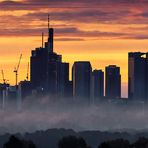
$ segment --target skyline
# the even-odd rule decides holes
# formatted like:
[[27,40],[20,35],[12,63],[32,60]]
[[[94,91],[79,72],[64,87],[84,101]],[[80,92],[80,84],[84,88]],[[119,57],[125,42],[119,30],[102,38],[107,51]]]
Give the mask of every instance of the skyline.
[[[0,2],[0,33],[0,64],[5,73],[5,78],[10,80],[11,85],[15,83],[15,75],[13,72],[14,68],[17,64],[21,52],[24,55],[21,62],[19,74],[19,81],[26,79],[27,67],[31,50],[38,46],[41,46],[41,34],[42,32],[46,33],[47,25],[46,17],[49,12],[51,19],[51,23],[55,30],[55,51],[63,55],[63,62],[70,62],[71,68],[74,61],[82,61],[86,60],[91,62],[93,69],[105,69],[105,66],[112,65],[114,64],[121,67],[122,83],[122,96],[127,94],[127,73],[127,64],[128,52],[134,52],[138,51],[145,52],[148,46],[147,37],[148,39],[147,32],[148,23],[147,16],[147,2],[143,0],[123,1],[112,1],[106,0],[105,2],[96,0],[92,2],[88,0],[84,2],[73,1],[69,2],[65,1],[46,1],[42,2],[38,0],[38,3],[32,0],[31,2],[27,1],[8,1]],[[115,10],[113,6],[117,6]],[[100,6],[98,8],[96,4]]]

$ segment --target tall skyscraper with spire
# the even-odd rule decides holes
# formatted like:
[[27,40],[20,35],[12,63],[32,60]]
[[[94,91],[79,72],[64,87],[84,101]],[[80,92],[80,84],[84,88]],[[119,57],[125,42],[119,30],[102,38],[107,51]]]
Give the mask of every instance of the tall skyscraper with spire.
[[[50,19],[48,14],[48,40],[45,44],[45,47],[43,47],[43,43],[42,43],[42,47],[36,49],[32,51],[31,62],[31,81],[34,87],[34,89],[38,90],[38,89],[43,91],[54,97],[59,95],[64,88],[66,84],[69,80],[69,77],[66,77],[66,80],[62,81],[61,79],[63,79],[62,76],[63,73],[67,73],[68,70],[69,72],[69,66],[66,67],[66,69],[63,65],[62,60],[62,56],[54,52],[54,29],[50,27]],[[62,82],[63,84],[60,83]],[[43,42],[43,38],[42,41]],[[65,71],[67,72],[64,72]],[[61,87],[62,86],[64,87]]]
[[50,27],[50,17],[48,14],[48,42],[44,43],[46,44],[45,47],[47,48],[49,53],[53,53],[54,45],[54,29]]

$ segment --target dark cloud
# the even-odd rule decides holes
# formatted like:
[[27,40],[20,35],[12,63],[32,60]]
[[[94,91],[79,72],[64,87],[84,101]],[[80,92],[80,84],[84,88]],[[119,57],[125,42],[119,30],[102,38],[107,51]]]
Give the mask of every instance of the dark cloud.
[[[76,11],[72,10],[67,12],[67,10],[63,11],[64,12],[60,12],[54,11],[56,12],[50,12],[51,19],[55,20],[56,21],[76,22],[80,22],[85,23],[83,22],[90,23],[109,23],[118,22],[122,21],[123,18],[129,15],[130,15],[131,12],[127,10],[124,10],[117,13],[116,11],[109,11],[94,9],[81,9],[83,10],[78,10]],[[29,19],[29,20],[33,20],[38,18],[40,20],[45,21],[46,17],[47,17],[48,13],[44,12],[39,12],[35,13],[29,13],[25,16],[23,16]]]
[[56,38],[55,41],[85,41],[85,39],[83,38],[75,38],[69,37],[71,38],[64,38],[60,37],[62,38]]
[[[57,37],[63,36],[68,37],[96,37],[106,36],[111,37],[125,35],[122,33],[107,32],[95,31],[83,31],[73,27],[74,28],[57,28],[55,29],[55,33]],[[42,33],[40,32],[47,32],[47,29],[45,28],[28,29],[18,29],[14,28],[16,29],[0,29],[1,35],[2,36],[38,36]]]
[[95,8],[93,7],[99,8],[103,7],[110,8],[108,7],[116,8],[113,6],[131,6],[135,5],[139,6],[146,6],[147,3],[148,5],[148,1],[146,0],[92,0],[94,1],[90,0],[56,0],[25,0],[21,2],[14,2],[13,0],[7,1],[9,0],[2,2],[0,2],[0,8],[6,10],[28,10],[46,8],[75,8]]
[[[109,39],[148,39],[148,35],[138,35],[133,33],[133,34],[117,32],[108,32],[94,31],[84,31],[74,27],[70,28],[56,28],[55,31],[55,40],[58,41],[84,41],[88,39],[90,40]],[[15,29],[11,30],[7,29],[0,29],[1,35],[2,36],[40,36],[41,34],[41,32],[47,32],[47,29],[45,28],[36,28],[34,29]]]
[[64,4],[69,3],[74,3],[85,4],[89,4],[87,3],[92,4],[92,3],[101,4],[112,4],[110,3],[114,4],[112,3],[119,4],[117,3],[122,4],[132,4],[143,3],[147,3],[147,0],[92,0],[94,1],[90,0],[69,0],[71,1],[67,0],[55,0],[57,1],[53,0],[43,0],[45,1],[39,0],[26,0],[26,2],[42,3],[56,3],[54,4],[61,3],[66,3]]
[[79,37],[77,36],[82,37],[90,37],[94,38],[101,37],[109,37],[107,38],[112,37],[118,37],[126,35],[123,33],[106,32],[96,31],[98,30],[94,31],[83,31],[76,28],[57,28],[55,31],[57,35],[57,36],[61,36],[65,35],[66,36]]
[[[51,20],[56,21],[60,21],[59,25],[53,25],[56,29],[56,36],[61,38],[56,39],[65,41],[76,40],[85,40],[86,37],[97,38],[136,38],[143,39],[147,38],[147,35],[140,35],[142,34],[135,35],[134,32],[131,35],[130,31],[123,30],[116,32],[111,31],[107,32],[100,30],[99,28],[93,31],[83,31],[82,28],[78,29],[75,23],[86,23],[90,25],[94,23],[103,24],[144,24],[148,23],[147,19],[148,15],[147,9],[148,5],[147,6],[148,1],[146,0],[87,0],[70,0],[72,1],[66,0],[43,0],[45,1],[37,0],[25,0],[21,2],[8,1],[0,2],[0,11],[5,10],[5,11],[10,10],[32,10],[33,12],[28,11],[26,14],[19,16],[15,16],[13,13],[8,15],[0,15],[0,28],[1,26],[0,32],[1,32],[0,36],[39,36],[42,31],[46,32],[45,23],[48,12],[51,16]],[[138,14],[131,9],[130,8],[141,10]],[[142,5],[144,9],[140,9]],[[73,36],[75,38],[69,38]]]
[[12,10],[28,10],[31,9],[27,6],[29,5],[23,2],[9,1],[3,1],[1,2],[0,3],[0,11],[5,10],[5,11]]

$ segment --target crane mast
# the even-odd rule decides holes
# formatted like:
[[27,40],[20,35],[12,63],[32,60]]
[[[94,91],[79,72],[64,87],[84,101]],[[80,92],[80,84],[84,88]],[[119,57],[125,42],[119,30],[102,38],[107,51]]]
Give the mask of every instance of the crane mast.
[[16,88],[17,90],[18,80],[18,72],[20,65],[20,63],[22,58],[22,54],[21,53],[17,67],[15,67],[14,71],[16,79],[16,83],[15,86],[16,84]]
[[8,80],[5,79],[4,72],[2,68],[1,72],[2,76],[3,84],[6,84]]

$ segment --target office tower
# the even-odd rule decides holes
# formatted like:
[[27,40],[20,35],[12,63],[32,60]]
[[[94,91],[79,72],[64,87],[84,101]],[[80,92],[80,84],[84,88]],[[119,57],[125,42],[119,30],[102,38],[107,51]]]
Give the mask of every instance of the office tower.
[[53,48],[54,44],[53,46],[54,41],[53,43],[54,39],[54,29],[53,28],[49,28],[49,33],[48,44],[48,48],[50,53],[53,53],[53,49],[54,47]]
[[32,54],[30,60],[30,64],[31,62],[30,67],[31,69],[30,70],[31,74],[30,72],[31,82],[32,84],[34,89],[39,88],[39,87],[42,88],[46,88],[47,82],[47,74],[48,58],[48,52],[46,48],[36,48],[36,49],[32,51]]
[[50,83],[48,86],[48,82],[50,82],[50,76],[49,76],[50,74],[52,78],[52,68],[55,72],[57,64],[56,62],[60,62],[62,57],[53,52],[53,46],[54,42],[53,40],[54,32],[53,28],[50,28],[49,21],[49,16],[48,19],[48,40],[45,44],[45,47],[43,47],[43,43],[42,42],[42,47],[36,49],[32,51],[31,62],[31,82],[33,86],[35,89],[40,88],[46,90],[44,91],[51,90],[47,87],[50,87]]
[[32,96],[32,85],[30,81],[23,80],[25,81],[21,81],[18,86],[17,93],[17,101],[18,109],[21,109],[22,107],[22,105],[25,99],[28,97]]
[[129,99],[133,99],[141,101],[143,101],[147,98],[148,94],[147,96],[148,75],[147,77],[148,71],[148,53],[135,52],[131,52],[129,53],[128,54],[128,95]]
[[145,92],[146,98],[145,96],[144,101],[147,101],[148,99],[148,51],[146,54],[145,61],[146,59],[146,63],[145,76],[145,84],[146,82],[145,86],[145,90],[146,94]]
[[18,96],[16,88],[16,86],[11,86],[7,87],[3,94],[3,98],[5,103],[4,102],[6,108],[6,106],[17,108],[18,106]]
[[73,96],[73,82],[69,80],[67,90],[67,96],[68,98],[72,98]]
[[[42,43],[42,47],[38,48],[33,51],[32,50],[31,63],[31,82],[35,90],[43,90],[42,92],[46,93],[44,94],[49,94],[49,96],[53,98],[58,97],[63,97],[66,95],[66,91],[69,79],[69,64],[67,63],[62,63],[62,56],[55,53],[53,49],[54,45],[54,29],[52,28],[50,28],[49,21],[49,17],[48,19],[48,40],[45,44],[45,47],[43,47],[43,43]],[[42,41],[43,42],[43,38]]]
[[56,97],[58,92],[59,77],[60,73],[61,57],[62,56],[55,54],[57,53],[50,53],[48,57],[48,61],[47,74],[47,86],[48,92],[52,97]]
[[1,84],[0,85],[0,108],[4,108],[5,104],[4,106],[5,102],[4,97],[4,93],[6,90],[8,86],[9,88],[9,84],[5,83]]
[[101,70],[95,70],[92,72],[92,76],[91,89],[91,94],[92,92],[91,96],[93,100],[94,103],[98,101],[98,99],[103,98],[104,94],[104,72]]
[[73,87],[73,94],[74,98],[79,98],[85,100],[86,103],[90,102],[90,90],[91,76],[92,68],[90,62],[84,61],[85,62],[81,61],[83,62],[75,62],[72,69],[72,73]]
[[27,97],[32,95],[32,86],[30,81],[28,81],[24,80],[26,81],[21,81],[18,86],[18,91],[20,98],[21,96],[21,101],[22,101]]
[[58,66],[60,66],[59,69],[60,70],[59,73],[59,78],[58,83],[59,81],[58,88],[58,93],[59,97],[65,98],[63,97],[68,97],[68,89],[69,85],[68,87],[69,83],[69,63],[62,63]]
[[111,66],[107,66],[105,70],[106,74],[105,73],[106,78],[105,87],[105,96],[110,99],[119,98],[121,97],[121,78],[120,71],[120,67],[118,67],[115,65],[109,65]]

